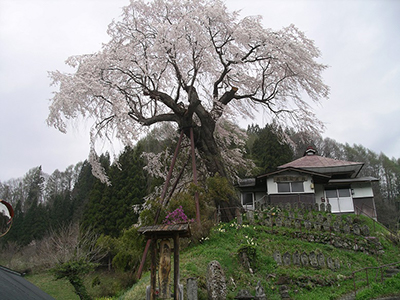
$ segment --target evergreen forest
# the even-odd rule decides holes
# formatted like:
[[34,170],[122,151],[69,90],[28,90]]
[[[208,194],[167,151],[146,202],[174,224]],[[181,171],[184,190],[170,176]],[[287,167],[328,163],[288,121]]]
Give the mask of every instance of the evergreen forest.
[[[26,263],[15,262],[7,266],[22,272],[28,271],[21,268],[53,268],[74,261],[86,261],[81,266],[111,270],[118,270],[129,274],[126,285],[131,285],[143,252],[143,241],[137,233],[137,224],[153,224],[155,209],[159,207],[159,197],[165,178],[148,169],[149,153],[158,158],[162,170],[168,169],[177,140],[169,135],[160,135],[153,132],[141,140],[133,147],[126,147],[113,161],[107,152],[100,156],[101,164],[109,178],[109,184],[103,183],[92,174],[92,167],[88,161],[79,162],[62,171],[56,170],[50,175],[43,172],[40,165],[31,169],[22,177],[0,182],[0,198],[8,202],[13,206],[15,214],[11,230],[0,239],[2,249],[1,264],[6,261],[11,262],[10,257],[37,255],[34,262]],[[289,132],[292,143],[282,143],[277,129],[272,124],[261,128],[257,125],[252,125],[247,128],[245,145],[247,158],[254,162],[252,170],[241,170],[243,176],[263,174],[273,171],[280,165],[302,156],[307,146],[313,146],[321,156],[342,160],[365,162],[361,176],[372,176],[381,180],[373,186],[378,217],[378,221],[395,233],[399,230],[400,212],[400,159],[387,157],[384,153],[376,153],[360,145],[341,144],[334,140],[317,135],[300,136]],[[202,224],[212,224],[215,214],[212,199],[225,197],[229,194],[235,195],[233,184],[221,178],[204,178],[200,175],[199,186],[194,186],[190,182],[191,175],[187,177],[175,174],[180,180],[175,193],[167,196],[167,204],[161,213],[160,221],[166,218],[168,213],[181,205],[189,218],[194,218],[195,212],[192,195],[199,192],[201,201]],[[207,229],[199,230],[198,240],[207,236]],[[182,158],[177,165],[185,167],[188,163]],[[57,274],[63,277],[62,267]]]

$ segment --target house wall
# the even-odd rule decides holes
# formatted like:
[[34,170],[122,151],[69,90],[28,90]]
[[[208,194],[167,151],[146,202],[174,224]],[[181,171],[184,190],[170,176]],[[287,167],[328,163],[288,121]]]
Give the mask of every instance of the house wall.
[[264,192],[260,193],[262,192],[256,192],[255,194],[255,198],[256,208],[257,206],[258,205],[267,204],[267,200],[268,200],[267,194]]
[[326,203],[326,202],[327,201],[323,202],[322,199],[325,199],[324,191],[324,187],[322,185],[316,184],[315,187],[315,195],[316,203],[320,204],[323,203],[327,204]]
[[355,209],[355,213],[358,214],[365,215],[376,220],[377,218],[375,205],[374,200],[372,197],[367,197],[363,198],[357,198],[353,199]]
[[297,203],[304,203],[311,204],[315,203],[315,195],[312,193],[292,193],[290,194],[273,194],[269,196],[269,200],[271,205],[273,205],[281,203],[288,203],[292,204]]
[[256,208],[263,204],[267,204],[268,197],[265,191],[255,191],[249,190],[247,191],[243,191],[239,192],[239,194],[242,204],[243,202],[243,198],[244,194],[248,193],[252,193],[253,195],[253,206],[247,205],[245,207],[246,209],[250,209],[251,210]]
[[[374,218],[376,217],[375,204],[374,206],[373,191],[370,182],[356,182],[351,184],[351,188],[352,192],[351,198],[353,202],[354,208],[354,212],[357,214],[364,214]],[[322,198],[325,199],[324,186],[322,185],[316,185],[315,189],[316,201],[318,204],[322,204]],[[324,203],[327,204],[326,200]]]
[[[314,184],[310,175],[300,172],[284,172],[269,176],[264,182],[259,181],[250,182],[251,184],[245,185],[240,187],[241,200],[245,193],[253,193],[253,205],[246,205],[245,209],[254,209],[258,208],[263,204],[290,203],[302,202],[303,203],[323,203],[327,204],[325,197],[325,185],[320,183]],[[347,198],[340,198],[338,204],[347,204],[343,206],[344,211],[348,212],[351,210],[358,214],[365,214],[376,219],[376,211],[373,198],[373,191],[370,182],[353,182],[351,185],[351,195]],[[287,182],[291,180],[294,181],[303,181],[304,192],[284,193],[278,193],[278,188],[277,181],[282,182]],[[351,201],[354,205],[354,210],[350,209],[349,203],[344,201]],[[345,186],[349,187],[349,183]]]
[[373,192],[371,184],[368,182],[365,182],[361,183],[354,183],[350,186],[353,190],[353,198],[366,198],[373,197]]
[[[291,172],[287,173],[281,174],[275,176],[271,176],[271,177],[267,179],[267,188],[268,198],[269,202],[273,205],[279,203],[315,203],[314,186],[311,176],[303,173]],[[278,177],[287,177],[291,176],[296,177],[301,176],[307,180],[303,181],[304,192],[286,193],[278,193],[278,186],[275,178]]]
[[[274,180],[274,176],[271,176],[271,178],[268,178],[267,181],[267,193],[270,194],[278,194],[277,185],[275,181]],[[302,174],[303,177],[304,175],[307,179],[307,181],[304,181],[304,193],[314,193],[314,189],[312,189],[312,180],[311,176]],[[299,176],[299,173],[291,172],[289,173],[285,173],[285,175],[278,175],[281,176]]]

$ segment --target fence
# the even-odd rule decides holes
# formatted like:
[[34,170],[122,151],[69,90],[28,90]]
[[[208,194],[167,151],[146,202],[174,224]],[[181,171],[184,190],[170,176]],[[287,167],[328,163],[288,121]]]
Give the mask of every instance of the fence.
[[[392,268],[396,266],[398,267],[400,266],[400,262],[396,262],[396,263],[387,264],[376,267],[369,267],[365,268],[355,271],[352,273],[354,289],[354,295],[356,296],[357,292],[357,280],[356,276],[357,274],[365,272],[365,280],[359,280],[358,282],[364,282],[366,281],[368,288],[370,285],[371,278],[372,279],[376,282],[384,283],[384,272],[389,270],[389,268],[394,269]],[[375,273],[373,277],[369,276],[371,275],[371,271],[374,271]]]

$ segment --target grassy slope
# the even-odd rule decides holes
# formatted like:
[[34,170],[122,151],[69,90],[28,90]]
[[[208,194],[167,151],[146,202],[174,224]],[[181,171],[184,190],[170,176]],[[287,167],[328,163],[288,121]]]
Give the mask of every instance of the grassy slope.
[[[271,233],[271,228],[258,225],[244,225],[240,227],[234,222],[227,224],[220,224],[213,229],[209,237],[200,244],[190,245],[182,250],[180,255],[181,277],[181,283],[185,285],[188,278],[193,277],[198,278],[199,294],[199,299],[207,299],[205,278],[208,263],[213,260],[219,261],[223,268],[227,279],[228,299],[234,299],[239,289],[245,288],[251,290],[252,295],[259,280],[266,291],[268,299],[280,299],[279,287],[282,282],[289,286],[290,294],[293,299],[338,299],[341,295],[351,292],[353,288],[353,280],[349,278],[353,271],[368,267],[391,263],[400,261],[400,250],[398,246],[394,246],[386,237],[387,231],[376,223],[376,227],[370,219],[361,218],[362,222],[368,224],[371,229],[371,236],[378,237],[384,248],[384,253],[377,256],[349,250],[338,249],[329,244],[315,243],[306,242],[292,237],[297,230],[286,228],[275,228]],[[310,267],[284,266],[277,266],[273,258],[274,251],[293,253],[296,250],[309,253],[313,251],[321,252],[326,256],[340,259],[341,265],[340,270],[334,271],[327,268],[317,269]],[[74,293],[71,285],[65,280],[55,281],[51,274],[47,273],[32,275],[26,278],[56,299],[79,299]],[[100,273],[90,275],[86,280],[86,285],[91,293],[97,297],[114,294],[121,288],[113,274]],[[239,264],[238,251],[240,247],[253,243],[257,254],[252,274]],[[149,283],[149,273],[145,273],[140,281],[122,295],[112,299],[145,299],[145,293],[146,287]],[[371,299],[373,295],[389,294],[380,285],[371,284],[372,289],[359,293],[359,299]],[[392,292],[400,289],[400,277],[385,284],[392,286]],[[91,283],[96,275],[101,279],[102,286],[91,287]],[[357,283],[358,288],[365,285],[365,280]],[[357,274],[358,279],[365,277],[364,272]],[[103,287],[107,287],[106,294]],[[349,235],[352,240],[355,236]]]
[[79,300],[79,297],[74,293],[74,289],[70,283],[66,279],[58,280],[56,281],[51,273],[47,272],[33,275],[29,275],[24,278],[29,281],[54,298],[58,300]]
[[[214,228],[209,238],[201,244],[190,246],[182,250],[180,258],[181,273],[181,283],[185,285],[187,278],[194,277],[198,278],[199,294],[199,299],[207,299],[205,280],[207,264],[214,259],[220,262],[224,270],[227,279],[228,299],[234,299],[239,289],[245,288],[250,290],[253,295],[258,281],[260,281],[266,292],[268,299],[280,299],[279,287],[282,282],[289,286],[290,294],[293,299],[337,299],[341,295],[351,292],[353,288],[353,280],[349,278],[353,271],[368,267],[400,261],[400,250],[385,238],[386,230],[378,225],[374,226],[373,221],[361,217],[361,222],[368,224],[371,229],[371,236],[377,236],[383,245],[385,253],[378,255],[369,255],[359,251],[355,251],[339,249],[329,244],[315,243],[306,242],[292,237],[296,230],[288,228],[275,228],[272,234],[270,228],[257,225],[245,225],[240,227],[234,222],[227,224],[221,224]],[[326,257],[339,258],[341,265],[340,269],[333,271],[327,268],[317,269],[310,267],[284,266],[278,266],[273,259],[273,253],[277,250],[283,253],[288,250],[291,254],[296,250],[301,252],[321,251]],[[240,265],[237,254],[240,246],[253,243],[257,253],[253,275]],[[145,288],[149,283],[149,275],[147,274],[119,299],[145,299]],[[356,286],[361,287],[364,283],[359,281]],[[360,273],[359,278],[363,277],[365,273]],[[356,237],[349,235],[352,239]]]
[[[123,275],[124,274],[104,271],[97,271],[85,277],[85,285],[91,296],[95,299],[112,299],[111,295],[118,294],[123,288],[121,285],[122,282],[126,283],[127,278]],[[29,281],[57,300],[79,300],[79,296],[76,295],[73,286],[66,279],[56,280],[53,274],[48,271],[32,274],[24,277]],[[93,284],[94,281],[99,284]],[[141,297],[136,299],[142,299]]]

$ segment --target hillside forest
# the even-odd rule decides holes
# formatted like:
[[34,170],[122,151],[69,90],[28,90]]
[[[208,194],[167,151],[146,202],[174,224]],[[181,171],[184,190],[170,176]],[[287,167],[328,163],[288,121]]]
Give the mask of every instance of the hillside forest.
[[[162,134],[158,131],[150,133],[133,147],[126,147],[113,162],[108,153],[101,154],[100,161],[108,176],[110,184],[103,183],[92,174],[92,168],[88,161],[80,162],[67,168],[63,171],[56,170],[50,175],[44,173],[39,165],[28,171],[23,178],[11,179],[0,183],[0,198],[10,203],[14,207],[15,215],[11,230],[0,241],[4,253],[14,253],[29,245],[39,245],[42,241],[51,239],[57,246],[54,236],[63,232],[65,236],[77,236],[89,232],[93,245],[102,245],[102,256],[96,261],[101,261],[110,268],[126,270],[134,270],[138,265],[142,251],[142,246],[134,234],[136,224],[151,224],[154,219],[154,209],[164,182],[164,176],[148,169],[149,154],[158,155],[160,169],[167,170],[177,141],[176,135]],[[323,138],[319,135],[308,135],[302,138],[297,134],[291,134],[291,144],[281,142],[273,125],[266,125],[263,129],[256,125],[252,125],[244,130],[246,157],[254,162],[251,168],[245,167],[238,172],[240,176],[256,175],[273,171],[280,165],[302,156],[307,146],[313,146],[321,156],[342,160],[365,162],[361,176],[373,176],[381,180],[373,186],[378,217],[378,221],[393,231],[399,230],[400,208],[400,159],[390,158],[383,153],[376,153],[360,145],[341,144],[329,138]],[[210,198],[220,197],[233,192],[233,182],[228,183],[219,178],[204,179],[200,174],[199,187],[190,186],[191,175],[189,170],[189,176],[183,176],[174,194],[169,196],[169,204],[162,217],[180,205],[184,208],[189,218],[194,218],[193,197],[193,189],[201,193],[201,209],[205,222],[214,216]],[[184,166],[188,163],[179,157],[178,165]],[[58,257],[58,261],[66,259]]]

